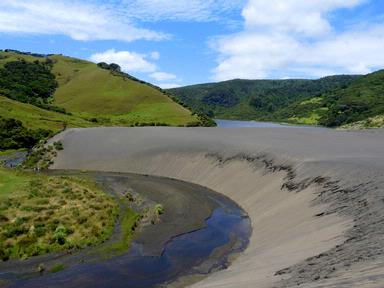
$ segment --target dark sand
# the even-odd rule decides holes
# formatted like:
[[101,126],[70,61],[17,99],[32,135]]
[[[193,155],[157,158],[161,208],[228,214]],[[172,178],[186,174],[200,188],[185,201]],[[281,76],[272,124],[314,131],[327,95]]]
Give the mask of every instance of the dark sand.
[[[210,218],[215,209],[235,206],[239,209],[235,203],[225,196],[198,185],[168,178],[124,173],[65,171],[58,170],[46,172],[55,175],[89,176],[95,179],[107,193],[118,199],[124,196],[126,192],[133,193],[141,198],[132,204],[139,214],[148,207],[152,207],[158,203],[162,204],[164,212],[160,217],[159,222],[154,225],[152,223],[140,224],[135,233],[133,240],[136,251],[140,251],[140,257],[160,257],[165,250],[166,244],[177,237],[202,229],[206,226],[206,220]],[[17,287],[34,287],[47,285],[51,288],[52,280],[44,281],[44,275],[39,275],[36,268],[43,263],[47,272],[56,264],[62,264],[67,268],[74,267],[73,278],[78,280],[76,265],[84,265],[84,263],[101,263],[108,259],[114,265],[114,259],[124,267],[120,256],[128,253],[108,254],[103,251],[120,239],[120,225],[119,220],[110,239],[100,245],[69,253],[63,252],[35,257],[22,261],[14,260],[0,263],[0,280],[11,283],[15,282]],[[216,265],[227,265],[229,256],[237,252],[238,241],[248,242],[249,232],[244,231],[247,239],[232,239],[226,244],[216,248],[210,256],[197,262],[198,266],[194,267],[194,274],[199,274],[198,278],[205,277]],[[169,277],[167,282],[172,282],[176,279],[171,275],[190,275],[190,271],[175,267],[175,271],[168,269]],[[73,287],[74,283],[68,282],[62,282],[61,287]],[[196,277],[188,276],[188,283],[196,283]],[[33,281],[18,281],[19,278],[30,277]],[[86,286],[88,287],[98,284],[90,282]],[[241,244],[241,251],[245,248],[247,244]],[[120,205],[120,209],[127,209],[125,206]],[[62,279],[58,278],[56,282],[61,283]],[[118,285],[125,284],[117,280]],[[184,259],[174,259],[179,262]],[[92,277],[92,274],[83,277]],[[123,215],[123,210],[118,214]],[[139,257],[135,254],[134,259]]]
[[357,131],[339,131],[324,129],[234,128],[96,128],[92,129],[71,129],[54,138],[63,141],[64,151],[60,152],[53,168],[64,169],[82,169],[150,174],[180,179],[204,186],[230,197],[242,206],[251,218],[253,229],[249,247],[227,270],[216,272],[193,287],[379,287],[384,287],[384,134],[383,130]]

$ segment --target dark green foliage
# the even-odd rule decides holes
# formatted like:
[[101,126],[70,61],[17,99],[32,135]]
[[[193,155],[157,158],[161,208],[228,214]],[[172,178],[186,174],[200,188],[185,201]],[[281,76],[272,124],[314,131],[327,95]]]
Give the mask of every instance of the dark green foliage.
[[203,114],[220,118],[247,120],[251,119],[258,120],[277,120],[275,113],[293,103],[314,97],[341,87],[347,86],[360,76],[340,75],[327,77],[316,80],[239,80],[239,79],[216,83],[197,85],[178,88],[167,90],[176,98]]
[[5,119],[0,116],[0,149],[3,150],[12,149],[29,148],[33,147],[36,143],[42,139],[47,138],[52,135],[52,131],[42,129],[32,130],[28,129],[24,127],[21,121],[13,119]]
[[53,145],[55,149],[59,151],[64,149],[63,146],[63,145],[61,141],[56,141],[58,142],[54,142]]
[[329,109],[328,113],[320,120],[320,124],[331,127],[334,127],[355,122],[378,115],[384,115],[384,69],[367,75],[355,81],[349,86],[324,95],[325,104]]
[[110,70],[114,72],[121,72],[121,67],[117,64],[114,63],[108,64],[104,62],[101,62],[96,65],[103,69]]
[[14,61],[5,63],[4,68],[0,68],[0,93],[12,99],[27,103],[36,104],[38,103],[47,104],[49,99],[53,94],[57,87],[57,83],[54,75],[50,72],[51,64],[48,62],[44,62],[34,61],[33,63],[22,60],[20,61]]
[[208,94],[202,98],[202,102],[206,104],[210,104],[222,106],[227,107],[231,107],[235,105],[239,102],[239,99],[236,97],[233,89],[224,89],[220,88],[212,91]]
[[25,52],[12,49],[6,49],[4,50],[0,50],[0,51],[16,53],[17,54],[31,56],[39,58],[45,58],[53,55],[55,54],[44,54],[28,52]]

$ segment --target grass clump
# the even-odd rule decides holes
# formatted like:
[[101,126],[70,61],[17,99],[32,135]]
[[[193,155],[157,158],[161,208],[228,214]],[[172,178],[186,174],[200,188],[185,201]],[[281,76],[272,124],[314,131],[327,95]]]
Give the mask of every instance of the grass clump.
[[114,200],[103,192],[88,178],[37,175],[25,172],[0,168],[0,259],[4,261],[11,259],[23,259],[33,256],[41,255],[50,252],[77,249],[103,242],[111,235],[118,212],[118,208]]
[[104,249],[106,253],[111,253],[109,252],[118,253],[125,252],[130,246],[131,241],[135,231],[141,218],[140,214],[137,213],[131,209],[127,207],[123,210],[123,214],[121,218],[121,232],[119,240]]
[[155,213],[158,215],[160,215],[164,213],[164,208],[162,204],[156,204],[154,210],[155,208]]
[[61,271],[65,269],[65,266],[62,264],[57,264],[53,266],[50,270],[51,273],[56,273]]

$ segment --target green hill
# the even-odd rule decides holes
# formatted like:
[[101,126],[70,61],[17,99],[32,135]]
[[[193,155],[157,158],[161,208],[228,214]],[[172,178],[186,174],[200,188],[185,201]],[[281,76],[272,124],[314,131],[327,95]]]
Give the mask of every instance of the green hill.
[[321,95],[320,97],[314,97],[305,101],[299,101],[279,111],[275,116],[278,120],[296,123],[318,124],[330,127],[335,127],[344,126],[351,127],[355,126],[360,127],[379,127],[384,125],[384,69],[364,76],[357,79],[347,86]]
[[68,127],[89,127],[96,126],[96,124],[76,116],[55,112],[40,108],[30,104],[24,103],[14,100],[8,98],[0,95],[0,116],[6,118],[10,118],[20,120],[24,126],[30,129],[41,129],[50,130],[54,132],[60,131],[65,124]]
[[314,96],[319,96],[325,93],[341,87],[345,87],[360,76],[341,75],[326,77],[316,80],[305,80],[301,79],[287,80],[241,80],[239,79],[216,83],[196,85],[167,90],[173,95],[194,109],[215,118],[246,120],[258,120],[275,121],[278,111],[289,105],[298,101],[302,101],[310,98]]
[[[24,53],[12,50],[0,51],[0,69],[6,67],[8,62],[12,62],[11,68],[17,72],[16,61],[24,60],[29,63],[40,63],[40,66],[49,66],[50,72],[54,75],[57,86],[51,98],[47,97],[34,98],[33,102],[30,98],[22,100],[23,96],[32,94],[26,88],[31,87],[32,79],[22,87],[5,87],[5,91],[0,89],[3,95],[8,96],[7,93],[11,90],[14,99],[36,105],[42,108],[59,111],[63,109],[74,117],[73,121],[67,121],[74,124],[79,121],[87,124],[91,121],[103,125],[119,125],[123,126],[142,125],[164,125],[179,126],[202,125],[202,119],[186,108],[176,102],[160,89],[121,73],[115,73],[90,62],[60,55],[44,55]],[[43,70],[30,64],[29,71]],[[6,73],[10,80],[14,81],[13,73]],[[46,79],[45,75],[41,73],[44,77],[39,79]],[[40,84],[41,81],[34,81]],[[25,79],[16,79],[20,81]]]

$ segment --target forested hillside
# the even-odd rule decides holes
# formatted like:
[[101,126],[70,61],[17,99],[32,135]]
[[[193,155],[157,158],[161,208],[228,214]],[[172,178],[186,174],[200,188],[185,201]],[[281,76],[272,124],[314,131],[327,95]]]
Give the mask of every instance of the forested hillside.
[[324,94],[319,97],[315,97],[305,101],[295,103],[281,110],[276,116],[277,119],[286,120],[290,122],[314,124],[318,124],[330,127],[336,127],[346,125],[353,126],[353,123],[360,122],[356,124],[361,127],[379,127],[384,125],[384,69],[367,75],[357,79],[347,86]]
[[289,80],[234,80],[216,83],[196,85],[172,89],[168,91],[179,99],[195,109],[210,116],[217,118],[247,120],[275,120],[274,114],[281,109],[293,103],[314,97],[339,88],[346,87],[359,76],[344,75],[327,77],[316,80],[303,80],[299,79]]

